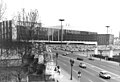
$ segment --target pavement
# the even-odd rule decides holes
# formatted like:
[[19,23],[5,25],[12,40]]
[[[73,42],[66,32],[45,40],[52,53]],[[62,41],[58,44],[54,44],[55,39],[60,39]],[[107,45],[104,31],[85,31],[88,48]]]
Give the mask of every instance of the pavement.
[[81,81],[77,81],[73,76],[71,81],[70,79],[70,76],[66,71],[61,68],[61,71],[60,76],[57,72],[55,75],[55,82],[79,82]]

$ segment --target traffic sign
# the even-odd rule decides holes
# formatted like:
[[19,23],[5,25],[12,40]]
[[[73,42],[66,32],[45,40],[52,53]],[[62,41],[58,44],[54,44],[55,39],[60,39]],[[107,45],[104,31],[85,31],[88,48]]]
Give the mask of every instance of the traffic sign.
[[48,62],[46,65],[46,74],[54,75],[53,74],[55,73],[54,68],[55,70],[55,63],[53,62]]
[[38,60],[38,64],[40,64],[44,62],[44,58],[43,55],[39,55]]

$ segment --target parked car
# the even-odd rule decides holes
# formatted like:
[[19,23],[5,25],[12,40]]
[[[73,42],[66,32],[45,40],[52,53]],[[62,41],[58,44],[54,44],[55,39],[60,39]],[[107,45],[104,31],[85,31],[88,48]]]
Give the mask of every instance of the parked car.
[[67,52],[62,54],[64,55],[63,56],[69,55],[71,53]]
[[68,54],[64,53],[61,55],[65,56]]
[[91,57],[87,58],[90,60],[95,60]]
[[112,76],[105,71],[100,71],[99,76],[103,78],[110,79],[111,77]]
[[82,63],[81,64],[80,62],[79,67],[84,68],[86,68],[86,64]]
[[83,61],[83,58],[77,57],[77,60],[79,60]]

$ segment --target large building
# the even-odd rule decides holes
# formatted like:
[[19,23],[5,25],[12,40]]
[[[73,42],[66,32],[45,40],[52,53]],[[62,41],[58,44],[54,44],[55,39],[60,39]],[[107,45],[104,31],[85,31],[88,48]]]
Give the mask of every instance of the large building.
[[57,41],[61,41],[61,39],[64,41],[97,41],[97,33],[95,32],[79,31],[73,30],[69,30],[63,29],[62,31],[63,35],[62,33],[62,39],[61,36],[61,29],[49,28],[43,28],[45,27],[39,28],[39,31],[34,32],[36,31],[30,32],[33,33],[31,36],[30,33],[28,32],[29,31],[25,29],[25,27],[20,26],[18,32],[17,31],[18,38],[16,39],[23,39],[24,40],[29,38],[30,37],[32,38],[30,39],[38,40],[42,40]]
[[[39,31],[32,32],[34,33],[30,36],[29,33],[30,32],[22,32],[18,31],[19,34],[16,35],[20,35],[18,36],[22,35],[21,38],[19,37],[21,39],[27,39],[29,37],[33,37],[31,39],[37,40],[41,40],[56,41],[61,41],[61,38],[63,42],[64,41],[87,41],[94,42],[98,42],[98,45],[106,45],[113,44],[114,40],[114,35],[110,34],[97,34],[97,32],[80,31],[75,30],[71,30],[63,29],[62,31],[62,39],[61,37],[61,29],[51,28],[40,27],[42,28],[37,27],[39,28]],[[24,27],[21,27],[22,30]]]
[[99,34],[98,33],[97,38],[98,45],[109,45],[114,43],[114,35],[110,34]]
[[5,21],[0,23],[0,35],[2,42],[9,41],[13,39],[17,41],[22,40],[39,40],[54,41],[61,41],[62,38],[62,41],[83,41],[94,42],[98,42],[98,45],[106,45],[113,44],[114,40],[114,35],[108,34],[97,34],[97,32],[79,31],[75,30],[71,30],[63,29],[62,31],[62,35],[61,33],[61,29],[57,28],[51,28],[43,27],[42,28],[41,23],[34,23],[34,25],[33,27],[31,22],[26,22],[24,25],[21,21],[18,26],[13,27],[12,25],[12,21]]

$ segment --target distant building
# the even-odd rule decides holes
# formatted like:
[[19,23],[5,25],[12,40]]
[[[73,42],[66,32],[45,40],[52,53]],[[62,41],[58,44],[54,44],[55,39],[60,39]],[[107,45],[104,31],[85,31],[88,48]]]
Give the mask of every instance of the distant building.
[[14,40],[16,41],[23,40],[38,40],[55,41],[61,41],[62,38],[62,41],[81,41],[94,42],[98,42],[98,45],[106,45],[113,44],[114,42],[114,35],[110,34],[99,34],[96,32],[83,31],[73,30],[63,29],[62,32],[63,38],[60,37],[62,37],[61,35],[61,31],[60,26],[56,27],[58,26],[48,27],[42,27],[42,24],[40,23],[28,22],[24,22],[22,21],[18,23],[19,24],[13,27],[12,25],[12,21],[2,21],[4,22],[0,22],[0,34],[2,41],[2,42]]
[[120,41],[119,37],[114,37],[114,45],[120,45]]
[[110,34],[99,34],[98,33],[97,38],[98,45],[109,45],[114,43],[114,35]]

